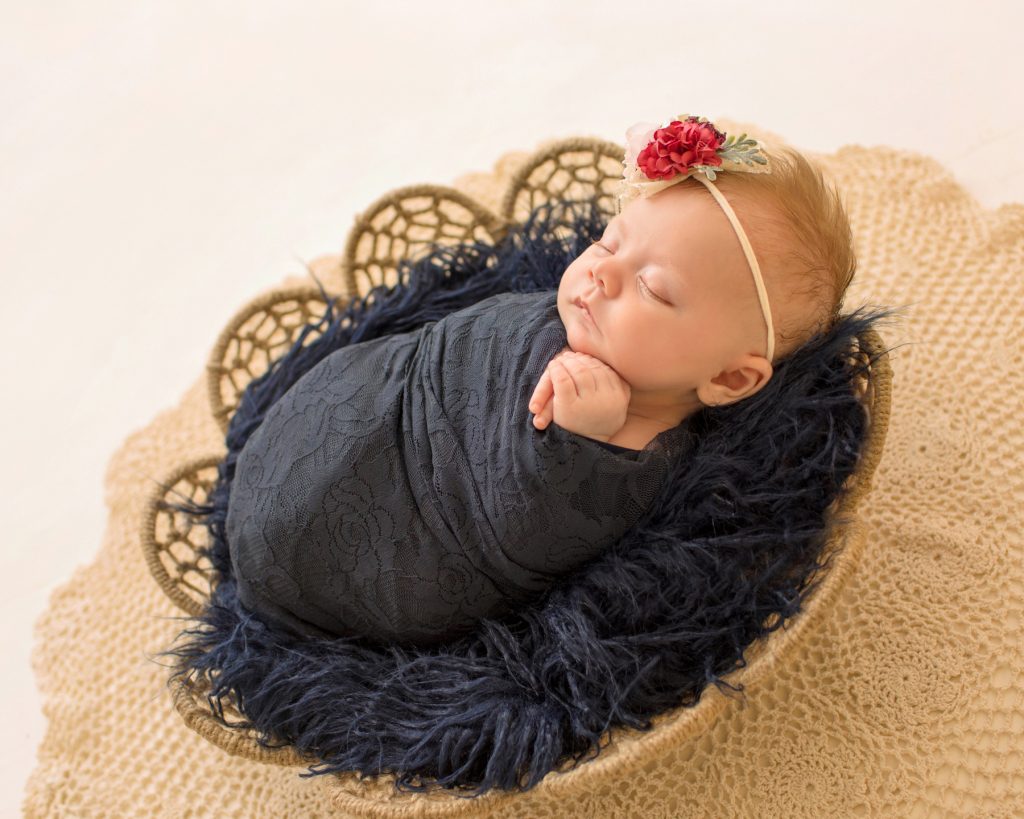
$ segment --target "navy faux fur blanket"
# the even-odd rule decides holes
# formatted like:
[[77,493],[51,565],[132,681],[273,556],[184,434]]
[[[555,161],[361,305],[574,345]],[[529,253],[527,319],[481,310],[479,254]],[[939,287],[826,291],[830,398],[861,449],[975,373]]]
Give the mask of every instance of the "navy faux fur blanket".
[[[443,786],[459,795],[474,796],[493,788],[526,790],[566,760],[582,761],[601,752],[601,735],[618,725],[648,730],[652,716],[697,702],[708,684],[739,691],[721,677],[745,665],[744,650],[795,615],[833,556],[822,552],[832,520],[826,513],[855,467],[866,430],[866,414],[850,386],[863,365],[848,356],[852,339],[893,310],[860,308],[783,360],[764,389],[737,404],[703,410],[690,418],[697,438],[692,450],[671,468],[660,493],[635,525],[603,553],[561,578],[535,603],[481,623],[451,643],[419,649],[340,638],[301,637],[263,623],[241,605],[224,537],[227,504],[237,456],[270,407],[316,362],[347,344],[411,330],[497,293],[553,290],[570,260],[600,235],[607,218],[593,203],[540,208],[494,247],[482,243],[440,249],[401,269],[396,288],[380,288],[336,311],[333,306],[266,373],[248,386],[227,431],[227,453],[206,506],[175,505],[209,525],[212,560],[219,577],[206,610],[165,654],[176,656],[174,677],[208,678],[215,711],[228,696],[268,745],[288,744],[323,761],[302,776],[352,770],[367,776],[394,772],[400,791]],[[313,327],[324,335],[303,346]],[[554,233],[557,225],[570,225],[571,236]]]

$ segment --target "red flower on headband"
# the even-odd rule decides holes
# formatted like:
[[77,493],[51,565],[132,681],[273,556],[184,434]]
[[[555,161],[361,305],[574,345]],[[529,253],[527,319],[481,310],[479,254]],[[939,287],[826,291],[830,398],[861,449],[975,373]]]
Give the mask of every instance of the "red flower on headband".
[[716,153],[725,140],[725,134],[719,131],[708,121],[700,122],[697,116],[689,116],[684,121],[674,120],[664,127],[654,131],[652,140],[638,155],[636,161],[638,166],[649,179],[669,179],[680,173],[687,173],[692,166],[721,166],[722,160]]

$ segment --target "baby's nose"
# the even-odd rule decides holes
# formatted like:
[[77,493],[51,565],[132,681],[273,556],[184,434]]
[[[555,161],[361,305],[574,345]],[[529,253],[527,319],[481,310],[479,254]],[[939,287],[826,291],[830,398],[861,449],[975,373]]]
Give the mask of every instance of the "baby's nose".
[[612,280],[615,274],[605,265],[596,265],[590,269],[590,276],[593,282],[603,290],[607,296],[608,292]]

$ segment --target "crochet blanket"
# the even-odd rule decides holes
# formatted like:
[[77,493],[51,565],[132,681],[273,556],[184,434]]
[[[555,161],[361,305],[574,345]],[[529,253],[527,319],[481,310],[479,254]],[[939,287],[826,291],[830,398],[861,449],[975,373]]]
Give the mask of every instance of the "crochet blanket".
[[660,445],[643,451],[615,453],[596,441],[552,425],[542,432],[533,427],[527,405],[545,364],[568,343],[553,292],[501,293],[411,331],[340,347],[314,365],[271,406],[236,458],[225,531],[240,600],[264,622],[281,625],[303,636],[368,638],[373,641],[427,645],[464,635],[480,620],[535,601],[555,580],[616,543],[650,505],[669,470],[669,439],[681,438],[674,427],[654,440]]
[[[722,815],[941,815],[1011,817],[1024,814],[1020,768],[1024,737],[1015,727],[1024,712],[1024,483],[1020,467],[1023,439],[1018,418],[1024,385],[1017,363],[1024,355],[1024,204],[985,210],[934,159],[891,148],[850,146],[817,158],[845,191],[861,263],[846,303],[914,304],[901,333],[886,333],[896,386],[886,447],[871,490],[858,512],[865,544],[856,570],[794,642],[779,632],[758,678],[739,671],[733,679],[747,683],[747,699],[733,702],[713,688],[698,705],[660,724],[656,741],[624,736],[589,765],[550,779],[514,800],[489,806],[491,816],[705,816],[710,804]],[[210,414],[204,373],[177,403],[127,438],[111,458],[105,483],[110,518],[98,556],[57,589],[36,627],[35,665],[49,725],[24,797],[26,815],[139,815],[350,816],[469,815],[469,807],[412,796],[391,800],[389,782],[377,789],[339,778],[298,779],[302,767],[279,767],[229,755],[196,736],[167,699],[166,670],[148,661],[181,629],[180,610],[160,591],[139,555],[139,527],[151,475],[163,475],[186,459],[223,450],[223,433]],[[464,176],[456,185],[492,207],[526,154],[505,155],[492,173]],[[314,265],[329,287],[340,290],[335,258]],[[726,127],[762,136],[756,127],[725,123]]]

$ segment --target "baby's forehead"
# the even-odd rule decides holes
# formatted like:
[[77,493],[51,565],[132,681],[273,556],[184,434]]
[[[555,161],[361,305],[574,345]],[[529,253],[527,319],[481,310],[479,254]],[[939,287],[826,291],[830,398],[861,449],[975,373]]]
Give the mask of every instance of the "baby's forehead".
[[[662,233],[669,233],[688,242],[713,237],[715,245],[739,243],[729,215],[704,186],[687,187],[685,183],[667,188],[652,196],[631,201],[625,208],[608,222],[608,226],[626,235],[634,234],[639,237],[660,238]],[[755,251],[760,247],[761,255],[776,254],[792,247],[794,238],[781,203],[771,197],[744,190],[739,191],[719,185],[720,189]]]
[[641,231],[664,227],[669,221],[676,230],[685,229],[695,221],[700,222],[727,217],[709,193],[678,185],[664,190],[653,196],[639,198],[632,201],[608,223],[629,231]]
[[632,202],[608,222],[607,228],[631,242],[642,240],[644,244],[657,249],[660,254],[685,255],[692,249],[731,238],[732,230],[727,217],[710,195],[701,196],[699,192],[689,191],[676,193],[665,190],[654,196]]

